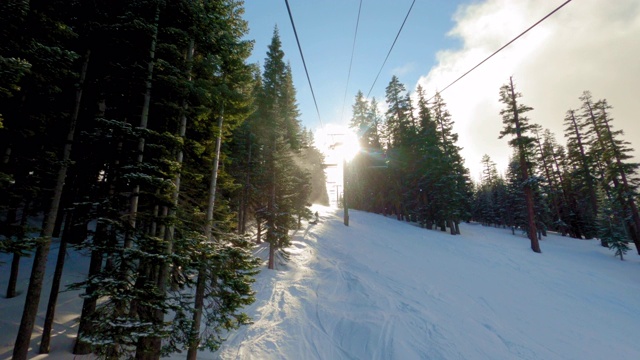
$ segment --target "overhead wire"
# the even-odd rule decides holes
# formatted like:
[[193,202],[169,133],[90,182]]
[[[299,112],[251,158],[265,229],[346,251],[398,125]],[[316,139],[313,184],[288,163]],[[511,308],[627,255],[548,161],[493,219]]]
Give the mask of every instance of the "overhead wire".
[[303,64],[306,75],[309,85],[312,96],[319,121],[322,127],[324,126],[322,121],[314,92],[310,78],[306,63],[303,53],[299,39],[294,21],[288,0],[285,0],[286,5],[294,33]]
[[348,74],[344,95],[341,116],[341,122],[344,118],[344,112],[346,101],[350,79],[351,72],[354,55],[355,49],[356,40],[357,36],[361,11],[362,5],[362,0],[360,0],[359,5],[356,24],[355,30],[352,47],[352,51],[349,65]]
[[[541,23],[556,12],[573,0],[567,0],[562,4],[549,13],[517,36],[500,48],[494,52],[472,68],[463,74],[444,88],[436,93],[440,94],[453,85],[468,74],[480,66],[485,62],[521,37],[529,31]],[[433,95],[428,101],[429,101],[437,95]]]
[[367,98],[368,98],[380,75],[391,53],[400,34],[409,16],[416,1],[417,0],[413,0],[413,1],[405,17],[399,30],[390,48],[380,69],[368,93],[367,94]]

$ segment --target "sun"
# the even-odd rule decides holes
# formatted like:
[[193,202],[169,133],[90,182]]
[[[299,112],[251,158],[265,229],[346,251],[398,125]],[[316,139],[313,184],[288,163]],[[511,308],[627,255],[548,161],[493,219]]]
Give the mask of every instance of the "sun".
[[325,173],[327,181],[327,189],[330,201],[333,206],[338,206],[338,199],[342,193],[343,185],[343,167],[344,163],[351,161],[356,154],[360,151],[358,136],[350,129],[344,126],[330,124],[317,130],[314,135],[314,140],[315,146],[324,154],[324,161]]
[[340,162],[344,160],[350,161],[360,150],[358,136],[350,129],[341,125],[329,124],[317,130],[316,131],[314,137],[316,147],[323,153],[326,159],[330,159],[335,162]]

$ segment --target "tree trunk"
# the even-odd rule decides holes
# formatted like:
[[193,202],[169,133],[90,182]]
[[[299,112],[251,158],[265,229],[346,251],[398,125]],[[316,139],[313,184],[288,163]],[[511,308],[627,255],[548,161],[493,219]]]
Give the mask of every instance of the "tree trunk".
[[[21,256],[20,252],[14,252],[12,259],[12,262],[10,274],[6,295],[7,298],[12,298],[16,296],[16,291],[17,281],[19,274],[19,268]],[[16,229],[20,230],[12,235],[16,235],[16,241],[21,242],[24,238],[25,228],[27,221],[27,216],[29,211],[30,201],[26,201],[23,208],[19,225]],[[17,211],[16,207],[12,207],[8,213],[6,222],[8,227],[13,227],[17,216]]]
[[269,246],[269,254],[268,265],[268,269],[275,269],[275,249],[276,251],[275,245],[274,245],[270,243]]
[[52,281],[52,285],[47,306],[47,309],[43,331],[42,339],[40,344],[39,353],[44,354],[49,353],[50,347],[51,332],[54,320],[55,312],[64,265],[66,253],[67,243],[66,238],[61,238],[55,271]]
[[16,288],[17,280],[19,273],[19,266],[21,257],[18,253],[14,253],[13,256],[12,261],[9,281],[6,294],[6,298],[12,298],[16,296]]
[[[155,52],[157,41],[159,23],[160,9],[159,1],[156,5],[156,11],[149,55],[149,62],[147,66],[147,78],[145,82],[145,91],[139,127],[141,129],[146,129],[148,122],[153,77],[153,73],[155,62]],[[140,186],[136,185],[132,191],[130,203],[129,218],[129,224],[131,229],[135,229],[139,198]],[[136,164],[141,165],[144,159],[145,139],[143,135],[138,139],[137,156]],[[125,236],[124,248],[128,248],[132,246],[131,236]]]
[[[200,329],[202,315],[204,303],[205,287],[208,277],[205,257],[203,256],[201,260],[200,268],[198,274],[194,304],[193,323],[191,334],[190,345],[187,354],[187,360],[195,360],[197,357],[197,350],[199,345]],[[204,234],[207,242],[210,243],[214,241],[212,234],[213,218],[214,207],[216,198],[216,191],[221,147],[223,132],[223,121],[224,107],[222,107],[218,120],[218,136],[216,140],[216,148],[210,182],[209,195],[207,213],[207,220],[205,224]]]
[[246,234],[246,227],[248,207],[250,192],[250,175],[252,152],[252,148],[251,133],[249,130],[248,141],[248,155],[247,162],[245,170],[245,176],[242,193],[240,206],[239,207],[239,234]]
[[347,191],[348,186],[347,168],[348,170],[347,164],[346,157],[343,161],[343,196],[344,218],[344,224],[345,226],[349,226],[349,214],[348,210],[349,208],[347,200],[347,196],[348,192]]
[[261,219],[258,217],[256,220],[257,231],[256,244],[260,244],[261,242],[262,229],[261,224]]
[[24,309],[13,353],[13,359],[25,359],[27,355],[32,332],[34,326],[42,288],[44,274],[46,267],[46,262],[50,248],[51,240],[55,225],[68,167],[70,158],[71,150],[75,129],[81,94],[81,90],[78,90],[80,95],[76,94],[76,108],[70,122],[70,126],[67,137],[67,141],[64,147],[62,161],[57,176],[56,183],[43,230],[41,234],[41,238],[36,250]]
[[[63,237],[61,240],[51,289],[45,319],[42,338],[39,351],[42,354],[50,352],[50,343],[51,333],[55,312],[65,258],[67,241]],[[64,155],[63,162],[68,162],[71,152],[71,148],[75,134],[75,130],[78,118],[82,96],[83,86],[85,80],[90,57],[90,50],[87,50],[81,72],[80,76],[78,90],[77,88],[75,103],[70,126],[64,151]],[[62,193],[64,181],[56,186],[56,191]],[[66,175],[66,164],[64,170]],[[54,218],[54,226],[56,222]]]

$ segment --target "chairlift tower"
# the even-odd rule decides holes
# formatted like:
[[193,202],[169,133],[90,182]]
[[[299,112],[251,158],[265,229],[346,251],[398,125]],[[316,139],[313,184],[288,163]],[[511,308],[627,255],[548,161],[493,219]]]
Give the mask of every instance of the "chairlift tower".
[[[346,174],[347,168],[347,160],[343,156],[343,198],[342,196],[343,201],[344,217],[343,221],[345,226],[349,226],[348,202],[347,201],[347,178]],[[342,141],[336,141],[328,147],[334,149],[338,146],[344,145]],[[336,184],[336,205],[340,204],[339,203],[339,193],[338,189],[339,185]],[[323,168],[332,167],[337,167],[337,164],[322,164]],[[333,133],[331,134],[326,134],[332,137],[336,136],[343,136],[346,134],[340,133]]]

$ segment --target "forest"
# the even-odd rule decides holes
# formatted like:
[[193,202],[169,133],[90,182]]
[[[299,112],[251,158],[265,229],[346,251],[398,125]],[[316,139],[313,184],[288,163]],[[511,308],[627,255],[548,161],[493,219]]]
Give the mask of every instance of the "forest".
[[632,241],[640,253],[640,216],[638,212],[638,163],[633,162],[633,150],[624,138],[624,131],[613,126],[612,107],[605,99],[594,99],[588,90],[577,96],[581,106],[576,109],[568,109],[563,120],[566,146],[560,144],[553,133],[530,120],[525,113],[534,109],[524,104],[512,77],[498,90],[503,109],[495,117],[502,117],[504,128],[495,138],[507,138],[513,152],[502,176],[488,154],[482,157],[482,178],[476,182],[472,181],[461,157],[452,117],[439,93],[429,98],[419,85],[412,96],[395,75],[386,88],[385,102],[382,107],[375,99],[367,100],[361,92],[356,95],[351,126],[360,136],[362,150],[349,165],[347,185],[349,205],[357,209],[396,216],[398,220],[415,222],[428,229],[438,228],[456,235],[461,221],[475,221],[484,225],[510,228],[515,235],[516,229],[527,234],[534,252],[541,252],[539,241],[549,230],[578,239],[600,239],[602,246],[612,248],[622,261]]
[[[30,271],[24,307],[12,358],[26,360],[36,321],[51,242],[60,244],[45,320],[38,352],[49,353],[58,292],[66,290],[61,281],[67,247],[82,251],[91,261],[86,279],[70,286],[83,291],[74,355],[94,353],[103,358],[152,359],[182,351],[195,360],[198,349],[217,350],[227,333],[251,321],[242,308],[254,301],[253,279],[262,265],[251,251],[255,243],[269,243],[268,270],[285,258],[291,232],[311,217],[310,203],[328,204],[322,153],[314,146],[313,133],[301,125],[291,68],[285,57],[276,27],[262,65],[247,62],[254,44],[245,38],[248,31],[240,0],[175,1],[151,0],[70,1],[10,0],[0,3],[0,197],[0,251],[12,255],[11,264],[0,264],[2,271],[10,274],[5,298],[16,298],[18,272]],[[640,218],[637,207],[637,164],[632,161],[630,145],[613,125],[612,108],[605,99],[594,100],[588,90],[579,96],[581,108],[568,110],[564,119],[566,147],[560,144],[555,135],[530,121],[525,114],[533,109],[523,103],[512,78],[497,90],[504,107],[500,113],[505,129],[495,137],[506,138],[513,149],[512,160],[502,176],[488,155],[483,158],[483,179],[474,183],[465,167],[451,115],[441,94],[429,98],[420,86],[412,95],[395,75],[387,85],[384,105],[357,92],[350,126],[359,134],[361,152],[348,164],[345,195],[351,208],[389,215],[433,229],[459,234],[459,223],[469,221],[527,232],[533,252],[541,252],[539,239],[551,230],[578,239],[598,238],[622,259],[631,240],[640,251]],[[32,269],[19,268],[24,257],[33,257]]]
[[[253,43],[244,39],[247,29],[241,1],[229,0],[199,1],[11,1],[0,3],[1,34],[0,39],[0,99],[2,159],[0,163],[0,251],[12,254],[12,263],[0,265],[11,276],[5,297],[16,297],[18,271],[31,271],[23,313],[13,352],[13,359],[26,359],[35,322],[51,240],[61,241],[39,352],[48,353],[57,299],[67,246],[85,252],[92,260],[87,278],[71,287],[85,291],[74,354],[95,353],[105,358],[153,358],[183,350],[194,360],[198,348],[217,349],[225,333],[251,321],[241,308],[255,299],[251,284],[260,264],[250,251],[255,241],[270,243],[269,269],[280,251],[289,244],[289,231],[299,226],[302,219],[310,216],[310,202],[328,203],[321,154],[313,145],[312,133],[300,125],[290,67],[285,60],[276,28],[262,67],[247,62]],[[20,258],[33,256],[33,269],[20,269]]]

